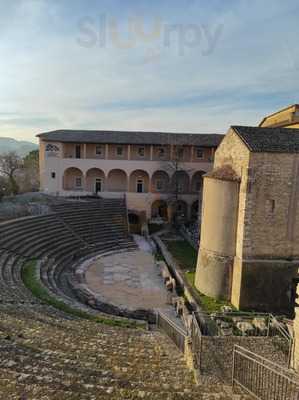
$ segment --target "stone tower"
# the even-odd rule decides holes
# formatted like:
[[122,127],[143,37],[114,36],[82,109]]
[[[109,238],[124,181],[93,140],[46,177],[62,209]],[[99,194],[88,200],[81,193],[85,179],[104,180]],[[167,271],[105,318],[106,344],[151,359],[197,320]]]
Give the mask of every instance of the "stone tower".
[[298,278],[299,250],[299,129],[294,129],[232,126],[215,153],[214,169],[204,180],[201,240],[195,282],[196,286],[202,293],[217,298],[224,298],[231,301],[234,306],[241,309],[254,309],[264,311],[288,312],[293,308],[294,290]]

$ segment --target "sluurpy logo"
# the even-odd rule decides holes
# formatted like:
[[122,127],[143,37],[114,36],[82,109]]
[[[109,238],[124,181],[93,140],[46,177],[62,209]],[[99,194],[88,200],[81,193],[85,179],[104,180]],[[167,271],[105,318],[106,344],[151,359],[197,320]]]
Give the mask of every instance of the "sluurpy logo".
[[127,27],[125,30],[122,24],[114,17],[110,17],[105,14],[101,14],[96,18],[88,16],[82,18],[78,21],[79,35],[77,38],[77,42],[80,46],[88,48],[112,46],[119,49],[133,49],[139,46],[145,47],[149,52],[154,54],[158,46],[167,47],[176,47],[178,56],[185,56],[187,49],[197,49],[204,56],[210,55],[215,49],[219,41],[223,28],[222,24],[211,26],[204,24],[190,24],[171,24],[165,23],[158,17],[154,17],[150,27],[145,21],[145,17],[129,17],[127,23]]

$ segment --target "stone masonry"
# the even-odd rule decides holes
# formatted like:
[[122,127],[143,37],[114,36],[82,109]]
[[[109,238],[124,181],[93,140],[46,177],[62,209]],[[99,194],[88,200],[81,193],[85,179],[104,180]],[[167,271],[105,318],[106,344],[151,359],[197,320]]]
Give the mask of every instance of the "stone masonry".
[[[215,154],[214,171],[229,167],[233,169],[240,179],[239,194],[236,206],[237,212],[237,222],[233,266],[230,272],[230,293],[223,292],[223,296],[239,309],[253,309],[265,311],[289,312],[293,309],[294,289],[296,285],[299,256],[299,214],[298,210],[299,190],[299,157],[297,143],[299,143],[299,129],[231,127]],[[196,286],[207,295],[212,295],[202,289],[205,285],[201,277],[207,274],[209,266],[203,266],[199,256],[196,278]],[[216,226],[211,227],[202,226],[202,238],[205,234],[205,230],[212,230],[208,235],[214,234],[215,242],[224,241],[225,237],[218,237],[222,227]],[[204,199],[203,218],[208,211],[210,199]],[[216,247],[214,253],[215,258],[222,256]],[[231,207],[231,204],[224,205],[219,202],[219,207]],[[204,180],[210,180],[213,176],[213,172]],[[224,277],[219,275],[219,280]],[[206,251],[202,247],[200,251]]]

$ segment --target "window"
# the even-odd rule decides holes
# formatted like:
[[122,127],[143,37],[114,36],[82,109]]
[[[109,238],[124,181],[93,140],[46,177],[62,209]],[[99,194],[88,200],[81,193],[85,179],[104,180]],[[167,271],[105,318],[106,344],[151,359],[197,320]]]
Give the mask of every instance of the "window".
[[145,155],[145,148],[143,147],[139,147],[138,150],[138,154],[140,157],[144,157]]
[[143,181],[142,179],[138,179],[137,182],[137,187],[136,189],[137,193],[143,193],[144,189],[143,191]]
[[121,146],[117,146],[116,151],[117,156],[121,157],[122,155],[123,157],[123,147]]
[[47,144],[46,147],[46,151],[49,152],[59,152],[59,147],[57,145],[51,144]]
[[156,180],[156,190],[158,191],[162,191],[164,186],[163,183],[163,181],[161,180]]
[[76,177],[75,181],[75,185],[77,188],[81,188],[82,184],[82,178],[80,177]]
[[196,156],[198,159],[202,159],[204,155],[203,151],[204,150],[200,148],[196,148]]
[[101,192],[102,190],[102,179],[100,178],[96,178],[95,183],[95,193]]
[[103,149],[102,145],[96,145],[96,155],[101,156],[103,155]]
[[165,148],[161,147],[159,147],[158,150],[158,156],[159,158],[163,158],[165,155]]
[[76,145],[75,148],[75,155],[77,159],[80,158],[81,158],[81,145]]
[[51,172],[51,178],[54,179],[56,178],[56,173],[55,172]]

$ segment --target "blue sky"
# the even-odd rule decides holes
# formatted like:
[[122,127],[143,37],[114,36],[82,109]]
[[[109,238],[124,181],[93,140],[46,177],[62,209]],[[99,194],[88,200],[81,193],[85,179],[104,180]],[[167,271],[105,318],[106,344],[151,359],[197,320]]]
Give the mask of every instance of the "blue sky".
[[33,141],[38,132],[63,128],[96,129],[158,130],[162,131],[224,133],[231,124],[255,125],[267,114],[298,101],[299,50],[297,45],[299,29],[299,4],[297,0],[212,0],[208,1],[188,0],[143,1],[139,0],[0,0],[0,135]]

